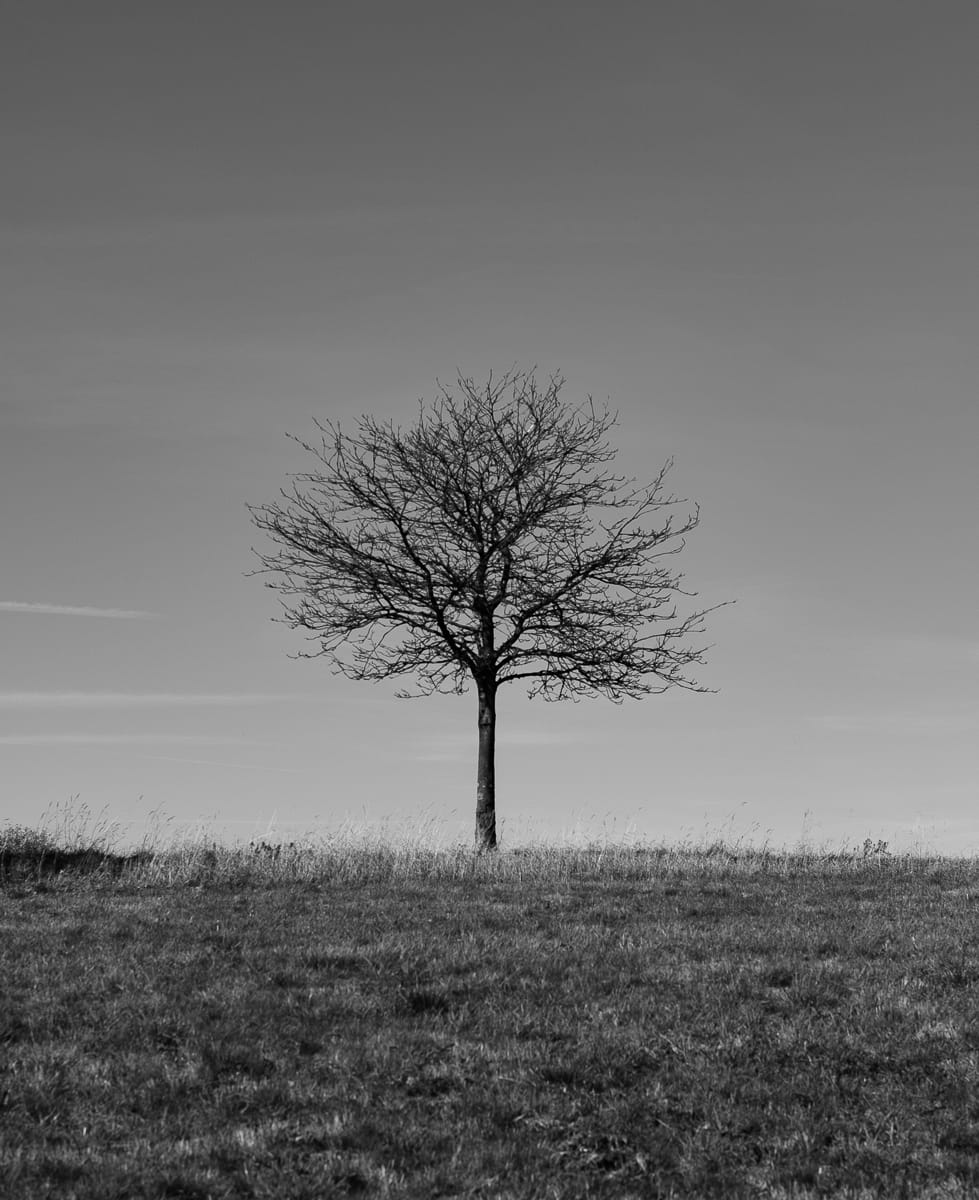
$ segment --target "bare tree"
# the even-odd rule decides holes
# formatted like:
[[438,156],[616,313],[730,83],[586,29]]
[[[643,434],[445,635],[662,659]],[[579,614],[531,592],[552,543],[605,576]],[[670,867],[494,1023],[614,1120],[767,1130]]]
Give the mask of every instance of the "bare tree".
[[663,691],[672,686],[704,692],[685,672],[703,660],[704,649],[685,645],[688,635],[701,634],[707,609],[679,617],[675,597],[692,595],[668,562],[699,522],[699,510],[676,517],[677,499],[663,490],[671,459],[647,486],[614,474],[606,467],[617,453],[605,440],[618,416],[592,403],[570,408],[559,399],[564,380],[557,374],[540,388],[534,374],[512,371],[483,385],[460,375],[456,391],[442,387],[409,429],[365,416],[351,435],[332,422],[320,424],[318,445],[295,439],[317,459],[314,470],[294,476],[292,488],[271,505],[249,507],[256,526],[269,534],[277,548],[259,555],[271,587],[294,599],[285,603],[285,623],[306,630],[319,649],[302,657],[329,656],[339,673],[356,680],[381,680],[400,675],[414,676],[418,690],[401,696],[463,691],[474,681],[478,699],[476,843],[480,851],[496,847],[495,738],[498,689],[505,683],[526,682],[529,695],[553,700],[600,694],[615,701]]

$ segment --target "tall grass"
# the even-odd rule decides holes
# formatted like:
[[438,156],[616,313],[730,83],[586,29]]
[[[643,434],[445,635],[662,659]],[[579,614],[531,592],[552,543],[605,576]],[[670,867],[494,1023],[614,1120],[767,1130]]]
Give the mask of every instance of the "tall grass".
[[83,876],[118,879],[129,887],[154,887],[181,884],[267,884],[324,880],[339,882],[445,881],[475,879],[523,884],[596,880],[637,883],[670,877],[790,877],[801,872],[817,876],[834,876],[877,869],[891,880],[938,872],[945,878],[979,879],[979,860],[929,854],[891,853],[886,842],[870,839],[852,846],[778,848],[719,837],[671,845],[635,840],[626,845],[604,842],[557,846],[543,842],[478,854],[470,846],[443,842],[435,828],[370,831],[349,827],[332,834],[289,841],[266,839],[228,845],[198,832],[171,834],[159,823],[135,850],[119,850],[120,826],[74,801],[51,811],[38,827],[15,825],[0,826],[0,875],[42,879],[49,885],[60,876],[74,884]]

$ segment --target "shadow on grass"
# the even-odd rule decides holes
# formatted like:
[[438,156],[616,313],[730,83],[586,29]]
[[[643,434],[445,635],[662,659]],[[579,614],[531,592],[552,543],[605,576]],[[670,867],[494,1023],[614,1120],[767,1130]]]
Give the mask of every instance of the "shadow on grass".
[[122,855],[106,850],[88,848],[84,849],[68,850],[55,847],[12,847],[0,846],[0,881],[37,881],[66,873],[72,875],[91,875],[95,874],[118,877],[127,871],[148,865],[155,857],[149,851]]

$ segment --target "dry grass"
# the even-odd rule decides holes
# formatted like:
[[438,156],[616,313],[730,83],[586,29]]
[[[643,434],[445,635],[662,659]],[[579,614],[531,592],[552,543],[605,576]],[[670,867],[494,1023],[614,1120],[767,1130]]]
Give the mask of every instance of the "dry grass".
[[979,1194],[979,944],[974,925],[979,863],[892,856],[879,844],[834,854],[753,851],[740,847],[530,849],[477,857],[464,848],[348,841],[226,849],[200,842],[127,856],[100,845],[63,848],[23,831],[0,842],[0,1195],[94,1197],[566,1196],[965,1196]]

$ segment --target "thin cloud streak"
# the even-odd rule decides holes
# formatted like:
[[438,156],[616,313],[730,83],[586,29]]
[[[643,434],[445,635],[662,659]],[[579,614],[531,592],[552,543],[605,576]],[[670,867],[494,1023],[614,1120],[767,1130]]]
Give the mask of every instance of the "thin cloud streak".
[[[433,762],[452,762],[466,759],[475,752],[476,734],[447,734],[437,739],[427,739],[427,748],[420,750],[412,756],[416,761]],[[554,732],[516,729],[497,733],[496,740],[497,747],[526,748],[579,744],[584,740],[580,734],[565,732]]]
[[160,615],[150,611],[51,604],[36,602],[0,601],[0,611],[32,613],[42,615],[49,615],[125,619],[152,619]]
[[136,708],[159,707],[236,706],[295,701],[309,701],[312,697],[282,693],[152,693],[84,692],[65,691],[61,692],[0,692],[0,708],[36,709],[85,708]]
[[225,745],[257,745],[256,739],[156,733],[132,734],[59,733],[55,734],[22,734],[0,735],[0,745],[10,746],[57,745],[133,745],[150,744]]
[[847,734],[925,735],[930,734],[959,734],[979,729],[979,713],[951,713],[947,714],[909,713],[874,713],[870,714],[829,714],[813,718],[813,724],[831,732]]
[[906,669],[910,664],[919,667],[932,665],[944,668],[964,663],[979,663],[979,641],[955,635],[925,635],[914,633],[894,633],[865,636],[854,635],[847,640],[852,644],[848,652],[853,655],[860,654],[882,664],[899,664]]
[[270,765],[203,759],[156,755],[146,755],[145,758],[152,761],[174,762],[195,765],[204,765],[247,770],[269,771],[279,773],[307,774],[309,772],[296,768],[287,768]]

